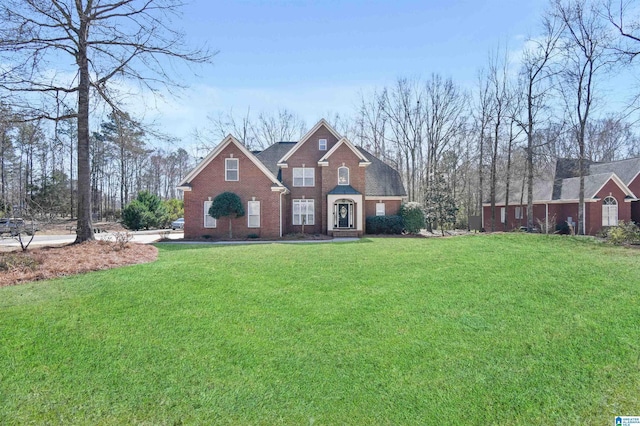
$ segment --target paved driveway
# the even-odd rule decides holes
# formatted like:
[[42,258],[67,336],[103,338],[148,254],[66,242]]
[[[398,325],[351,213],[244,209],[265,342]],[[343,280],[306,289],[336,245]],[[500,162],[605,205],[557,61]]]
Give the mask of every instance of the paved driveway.
[[[75,234],[51,235],[38,235],[37,233],[29,246],[58,245],[72,243],[75,239]],[[133,235],[132,242],[147,244],[156,242],[161,239],[161,234],[168,231],[162,231],[155,230],[151,231],[141,231],[131,232]],[[9,247],[20,247],[19,242],[14,238],[9,237],[0,239],[0,246]],[[114,233],[106,232],[95,234],[96,239],[103,240],[108,240],[115,241]],[[171,240],[179,239],[183,239],[184,235],[183,232],[171,231],[167,236]],[[27,242],[30,237],[26,237],[23,241]]]

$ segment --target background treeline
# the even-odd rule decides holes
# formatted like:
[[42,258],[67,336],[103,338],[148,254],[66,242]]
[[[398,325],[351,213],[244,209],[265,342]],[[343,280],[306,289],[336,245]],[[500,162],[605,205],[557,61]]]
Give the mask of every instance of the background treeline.
[[[640,6],[631,2],[592,2],[573,0],[550,2],[537,33],[517,53],[500,47],[488,53],[486,64],[479,64],[475,86],[467,87],[439,73],[416,78],[399,78],[393,83],[356,98],[352,114],[329,114],[325,117],[343,136],[400,170],[410,200],[423,204],[430,225],[448,226],[436,217],[443,201],[457,213],[453,217],[458,226],[466,226],[469,215],[480,215],[482,202],[492,203],[493,230],[500,228],[494,203],[510,188],[518,188],[517,194],[530,194],[536,177],[547,174],[554,158],[569,157],[581,160],[581,175],[587,161],[611,161],[640,155],[640,140],[637,129],[637,102],[640,86],[635,78],[640,50]],[[182,197],[175,188],[183,176],[217,143],[230,132],[252,150],[261,150],[277,141],[297,141],[311,126],[288,109],[257,114],[249,108],[244,112],[221,113],[181,141],[164,142],[126,113],[111,113],[90,135],[92,214],[98,220],[118,218],[120,210],[144,190],[165,199]],[[2,215],[13,208],[34,205],[51,216],[74,217],[76,121],[72,120],[21,122],[19,112],[4,104],[0,116]],[[630,76],[625,93],[611,93],[620,75]],[[520,200],[506,200],[509,204],[524,202]]]

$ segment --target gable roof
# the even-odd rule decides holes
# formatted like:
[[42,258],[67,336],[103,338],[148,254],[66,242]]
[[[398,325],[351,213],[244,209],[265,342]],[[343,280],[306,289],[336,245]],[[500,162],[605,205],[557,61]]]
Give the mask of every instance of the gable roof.
[[228,145],[233,144],[272,181],[274,187],[279,187],[286,188],[278,180],[274,174],[252,153],[230,134],[225,138],[182,180],[182,181],[178,186],[179,189],[187,190],[191,189],[190,184],[195,177],[210,164],[212,160],[216,158]]
[[407,195],[402,180],[398,171],[368,152],[362,147],[357,148],[368,157],[371,163],[365,170],[365,196],[394,196],[403,197]]
[[301,140],[276,163],[279,165],[285,163],[317,130],[323,126],[335,137],[339,140],[343,137],[334,129],[329,124],[325,119],[321,119],[315,126],[300,139]]
[[606,173],[614,173],[628,186],[640,173],[640,157],[603,163],[595,163],[590,165],[589,169],[589,173],[593,174]]
[[[636,199],[635,196],[618,176],[614,173],[601,173],[599,174],[584,176],[584,193],[585,199],[591,198],[595,198],[604,185],[610,180],[613,180],[628,197]],[[572,178],[563,179],[559,199],[562,200],[578,200],[579,198],[580,177],[574,177]]]
[[350,142],[347,138],[343,137],[333,146],[331,150],[330,150],[318,161],[318,165],[324,165],[328,164],[328,159],[340,146],[345,145],[360,159],[360,166],[368,166],[371,162]]

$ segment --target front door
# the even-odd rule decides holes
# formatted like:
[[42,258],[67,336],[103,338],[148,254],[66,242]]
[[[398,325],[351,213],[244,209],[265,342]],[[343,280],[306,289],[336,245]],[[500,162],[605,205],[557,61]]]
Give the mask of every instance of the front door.
[[338,206],[338,227],[341,228],[348,228],[349,226],[349,204],[343,203],[339,203]]

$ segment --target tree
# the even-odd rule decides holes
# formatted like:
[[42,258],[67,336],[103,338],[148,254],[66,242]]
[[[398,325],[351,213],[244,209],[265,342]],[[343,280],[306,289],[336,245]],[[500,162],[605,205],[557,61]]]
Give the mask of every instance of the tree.
[[243,217],[245,213],[240,197],[234,193],[230,192],[224,192],[215,197],[209,210],[208,214],[216,219],[228,216],[229,226],[229,238],[232,239],[232,219],[239,217]]
[[[72,118],[77,119],[77,171],[78,175],[77,242],[94,239],[91,215],[89,105],[95,95],[116,111],[122,110],[115,83],[132,80],[153,91],[160,85],[169,88],[177,86],[167,72],[168,67],[162,60],[196,63],[208,63],[212,56],[206,49],[188,50],[184,45],[182,34],[171,27],[172,18],[183,2],[176,0],[115,0],[107,1],[85,0],[4,0],[0,6],[0,87],[11,94],[10,101],[29,111],[31,117],[58,120]],[[41,96],[43,101],[59,105],[71,96],[77,96],[77,110],[60,115],[51,113],[51,108],[34,108],[34,96]],[[60,69],[70,58],[73,63],[72,68],[65,70],[75,75],[69,79],[64,72],[54,73],[52,69]]]
[[455,200],[450,190],[444,177],[440,172],[432,177],[432,182],[427,196],[425,200],[426,210],[426,220],[436,225],[440,229],[443,236],[446,228],[455,226],[457,209]]
[[530,39],[530,45],[523,53],[523,61],[520,76],[526,104],[526,117],[519,121],[527,137],[526,158],[527,188],[527,228],[531,230],[534,226],[533,206],[534,156],[534,138],[539,112],[544,108],[547,95],[551,86],[550,81],[554,73],[551,69],[550,63],[558,53],[557,45],[563,30],[562,24],[555,17],[543,17],[543,26],[544,32],[542,38]]
[[578,152],[579,196],[578,209],[578,234],[584,234],[584,192],[586,168],[586,150],[585,137],[588,124],[591,117],[595,99],[596,77],[610,64],[607,55],[607,49],[609,45],[609,31],[604,26],[600,17],[585,0],[555,0],[553,14],[564,24],[562,47],[565,63],[562,73],[563,77],[561,87],[564,101],[572,124]]

